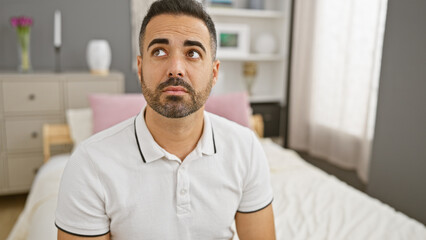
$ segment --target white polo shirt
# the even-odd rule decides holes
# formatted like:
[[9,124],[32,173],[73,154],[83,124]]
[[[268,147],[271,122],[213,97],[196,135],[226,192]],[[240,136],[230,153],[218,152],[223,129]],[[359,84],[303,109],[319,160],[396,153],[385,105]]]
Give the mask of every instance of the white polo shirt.
[[56,213],[56,226],[65,232],[82,236],[98,236],[111,232],[112,239],[186,239],[231,239],[234,233],[231,228],[236,212],[253,212],[263,209],[272,202],[272,191],[266,157],[259,142],[252,131],[235,123],[205,111],[203,133],[195,149],[182,161],[162,148],[155,142],[144,121],[143,110],[140,114],[98,134],[81,143],[71,157],[64,171],[61,182]]

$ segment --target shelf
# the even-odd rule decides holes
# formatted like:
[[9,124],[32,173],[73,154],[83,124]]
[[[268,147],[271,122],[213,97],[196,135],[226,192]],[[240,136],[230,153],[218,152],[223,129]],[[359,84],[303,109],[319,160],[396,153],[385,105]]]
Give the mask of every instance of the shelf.
[[249,99],[250,103],[258,103],[275,102],[282,102],[283,98],[284,97],[279,96],[263,95],[253,95],[255,96],[250,96]]
[[208,6],[207,11],[211,16],[220,16],[239,17],[260,18],[281,18],[283,17],[283,13],[279,11],[263,10],[244,9],[236,8],[231,8],[209,7]]
[[229,56],[221,56],[223,57],[218,56],[217,58],[222,61],[284,61],[285,59],[286,58],[282,55],[276,54],[250,54],[247,56],[237,56],[233,57]]

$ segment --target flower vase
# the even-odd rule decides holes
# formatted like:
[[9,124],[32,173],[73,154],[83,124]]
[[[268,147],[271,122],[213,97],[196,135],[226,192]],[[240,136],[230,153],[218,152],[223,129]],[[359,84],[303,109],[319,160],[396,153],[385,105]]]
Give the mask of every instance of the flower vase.
[[19,62],[19,66],[18,68],[19,72],[23,72],[23,73],[32,71],[31,61],[30,54],[30,29],[26,29],[23,31],[19,31],[18,29],[18,46]]

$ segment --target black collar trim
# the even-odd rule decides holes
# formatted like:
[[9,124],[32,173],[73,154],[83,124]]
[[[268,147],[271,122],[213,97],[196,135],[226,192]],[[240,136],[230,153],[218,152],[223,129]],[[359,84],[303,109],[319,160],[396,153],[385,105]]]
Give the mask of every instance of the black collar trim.
[[211,127],[212,131],[212,135],[214,150],[214,154],[218,153],[217,152],[216,147],[214,134],[213,127]]
[[[146,163],[146,161],[141,149],[140,144],[138,138],[136,127],[136,123],[137,115],[134,119],[134,129],[135,137],[139,152],[144,163]],[[212,126],[211,130],[212,128],[212,137],[214,150],[214,154],[218,153],[217,152],[215,141],[214,133],[213,128]]]
[[146,161],[142,152],[138,138],[136,128],[136,121],[137,115],[134,120],[134,129],[136,142],[138,146],[138,149],[140,153],[142,159],[145,164],[146,162]]

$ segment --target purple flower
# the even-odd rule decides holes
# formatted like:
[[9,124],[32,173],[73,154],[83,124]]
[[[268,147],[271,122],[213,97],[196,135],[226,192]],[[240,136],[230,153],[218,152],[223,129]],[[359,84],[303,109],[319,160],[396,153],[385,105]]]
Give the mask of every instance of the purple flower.
[[19,19],[16,17],[12,17],[11,19],[11,23],[13,27],[17,27],[19,23]]
[[10,21],[11,21],[11,25],[14,27],[28,27],[32,26],[33,22],[33,19],[30,17],[22,16],[18,16],[20,17],[12,17]]

